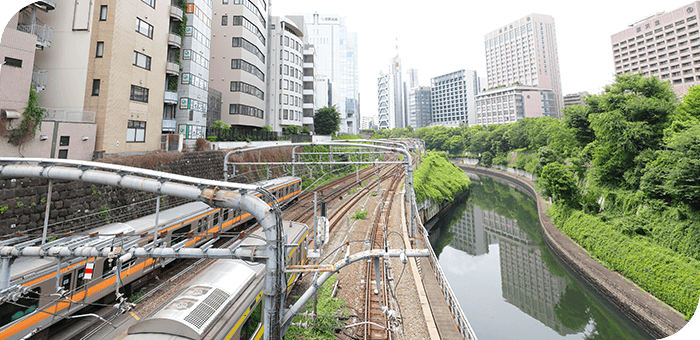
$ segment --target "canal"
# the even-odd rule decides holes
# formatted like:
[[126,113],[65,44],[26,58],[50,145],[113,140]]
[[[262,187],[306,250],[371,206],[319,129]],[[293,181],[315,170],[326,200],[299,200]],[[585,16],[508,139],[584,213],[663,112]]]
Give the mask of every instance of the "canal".
[[454,204],[430,230],[430,239],[442,267],[468,319],[480,340],[515,339],[653,339],[585,283],[550,253],[542,237],[535,200],[496,179],[482,176],[477,180],[473,179],[468,200]]

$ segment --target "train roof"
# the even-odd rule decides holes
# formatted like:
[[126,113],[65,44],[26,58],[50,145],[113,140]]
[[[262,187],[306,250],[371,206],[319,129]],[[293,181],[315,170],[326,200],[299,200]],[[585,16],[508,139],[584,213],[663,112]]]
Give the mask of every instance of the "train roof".
[[269,189],[296,181],[300,180],[300,178],[299,177],[287,176],[282,176],[284,177],[280,177],[261,181],[253,183],[251,184],[254,185],[260,186],[262,187],[269,190]]
[[[190,202],[176,207],[160,211],[158,224],[162,227],[168,224],[176,222],[179,220],[210,209],[210,206],[202,202]],[[135,233],[140,233],[150,229],[155,225],[155,213],[143,217],[132,220],[126,223],[135,229]]]
[[225,312],[230,304],[238,299],[258,275],[264,275],[265,265],[249,263],[239,260],[218,260],[204,271],[196,276],[180,294],[150,318],[143,320],[129,328],[128,334],[157,333],[174,335],[194,339],[201,339],[206,333],[209,326],[215,322],[221,314]]

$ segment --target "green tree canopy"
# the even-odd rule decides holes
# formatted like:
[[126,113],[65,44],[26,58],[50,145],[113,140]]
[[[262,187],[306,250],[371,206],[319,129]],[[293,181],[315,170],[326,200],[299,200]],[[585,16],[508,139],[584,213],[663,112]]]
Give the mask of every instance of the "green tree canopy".
[[676,98],[668,82],[661,82],[657,77],[646,77],[639,75],[623,75],[616,77],[616,81],[612,86],[607,86],[603,94],[597,96],[597,108],[592,108],[589,116],[596,139],[592,162],[595,167],[594,174],[600,184],[626,187],[631,189],[638,188],[639,182],[648,154],[643,153],[644,150],[658,150],[661,144],[664,130],[668,125],[669,117],[676,108]]
[[320,108],[316,113],[314,117],[314,129],[317,134],[324,135],[330,135],[339,130],[340,119],[340,115],[335,106]]

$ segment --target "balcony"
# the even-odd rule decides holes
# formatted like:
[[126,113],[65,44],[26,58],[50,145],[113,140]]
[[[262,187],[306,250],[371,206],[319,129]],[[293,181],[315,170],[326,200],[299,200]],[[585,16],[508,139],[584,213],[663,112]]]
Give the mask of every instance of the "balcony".
[[177,105],[178,101],[178,93],[176,92],[166,90],[164,96],[164,103],[166,104],[173,105]]
[[56,1],[54,0],[40,0],[36,2],[33,4],[45,10],[46,11],[55,9],[56,5]]
[[178,76],[179,76],[180,69],[179,65],[173,62],[167,62],[166,65],[166,73],[171,75]]
[[20,31],[31,34],[36,35],[37,37],[36,47],[42,49],[45,47],[50,47],[52,39],[53,27],[47,25],[33,24],[18,24],[17,29]]
[[314,123],[314,118],[312,117],[303,117],[302,122],[305,125],[313,125]]
[[169,45],[177,48],[181,48],[182,43],[182,39],[180,36],[173,33],[169,33],[168,39],[168,43]]
[[162,131],[165,132],[176,132],[177,130],[177,125],[176,120],[165,120],[165,118],[162,122]]
[[43,91],[46,88],[48,70],[41,69],[37,69],[35,68],[32,74],[32,84],[37,92]]
[[46,111],[45,115],[43,119],[49,121],[69,122],[86,123],[95,123],[95,111],[69,111],[62,109],[58,109],[44,108]]
[[173,5],[170,6],[170,17],[179,21],[182,21],[183,19],[183,13],[182,9],[178,7],[179,6],[173,4]]

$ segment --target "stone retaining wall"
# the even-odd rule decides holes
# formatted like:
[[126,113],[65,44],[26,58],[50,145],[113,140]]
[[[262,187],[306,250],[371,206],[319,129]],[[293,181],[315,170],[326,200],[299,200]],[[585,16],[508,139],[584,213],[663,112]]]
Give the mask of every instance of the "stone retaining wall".
[[544,199],[536,193],[534,184],[531,180],[501,171],[479,167],[458,165],[464,170],[504,179],[516,184],[523,189],[532,197],[536,199],[539,217],[545,241],[550,249],[555,255],[602,295],[619,308],[623,313],[656,338],[662,338],[676,333],[687,324],[683,317],[677,312],[637,286],[618,273],[611,271],[590,257],[588,253],[555,227],[546,212],[548,207]]

